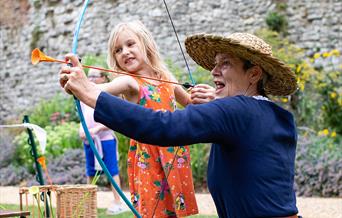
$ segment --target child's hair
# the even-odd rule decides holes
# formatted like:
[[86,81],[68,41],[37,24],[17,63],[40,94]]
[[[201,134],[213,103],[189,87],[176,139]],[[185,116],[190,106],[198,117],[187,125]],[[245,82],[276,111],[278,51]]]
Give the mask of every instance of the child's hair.
[[158,51],[158,48],[151,34],[143,24],[139,21],[133,21],[121,23],[115,26],[110,35],[108,43],[108,49],[107,62],[108,66],[114,70],[122,70],[116,61],[114,51],[115,53],[115,46],[118,36],[121,32],[129,30],[131,32],[136,35],[140,42],[142,52],[145,56],[145,60],[148,65],[153,69],[156,77],[162,79],[169,80],[173,77],[165,65]]

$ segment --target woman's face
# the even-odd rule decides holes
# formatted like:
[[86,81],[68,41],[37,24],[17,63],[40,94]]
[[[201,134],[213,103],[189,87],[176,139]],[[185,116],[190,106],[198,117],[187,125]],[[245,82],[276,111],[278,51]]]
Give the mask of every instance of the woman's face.
[[216,88],[216,98],[223,98],[228,96],[245,95],[250,85],[248,74],[243,68],[243,62],[241,59],[229,54],[223,53],[218,53],[215,58],[215,68],[211,71]]
[[127,72],[132,73],[136,73],[141,74],[141,71],[143,71],[148,69],[148,65],[146,64],[144,52],[143,54],[141,47],[142,46],[140,41],[136,35],[130,31],[129,30],[125,30],[120,33],[119,34],[115,44],[114,54],[116,61],[120,68]]

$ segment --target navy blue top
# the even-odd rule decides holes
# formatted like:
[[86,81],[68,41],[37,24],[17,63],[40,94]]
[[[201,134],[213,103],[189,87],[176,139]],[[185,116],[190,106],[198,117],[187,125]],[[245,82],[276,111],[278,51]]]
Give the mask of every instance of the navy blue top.
[[295,154],[297,137],[294,120],[292,114],[271,102],[244,96],[229,97],[213,101],[206,104],[188,106],[183,110],[177,110],[173,112],[157,112],[122,100],[106,93],[102,92],[97,101],[94,116],[95,120],[127,136],[148,144],[157,144],[163,146],[200,143],[212,143],[208,167],[208,186],[216,206],[219,217],[245,218],[250,217],[282,217],[297,214],[296,199],[293,187]]

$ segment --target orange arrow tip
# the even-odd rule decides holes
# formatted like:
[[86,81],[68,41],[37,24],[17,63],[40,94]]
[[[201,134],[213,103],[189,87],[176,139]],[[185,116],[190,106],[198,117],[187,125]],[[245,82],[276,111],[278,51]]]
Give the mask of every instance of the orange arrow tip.
[[44,53],[37,48],[36,48],[32,51],[31,56],[31,61],[33,65],[35,65],[43,61],[46,62],[57,62],[64,63],[64,61],[57,60],[44,54]]
[[39,54],[43,53],[37,48],[35,48],[32,52],[31,57],[31,61],[33,65],[35,65],[39,63],[40,61],[40,57],[41,55]]

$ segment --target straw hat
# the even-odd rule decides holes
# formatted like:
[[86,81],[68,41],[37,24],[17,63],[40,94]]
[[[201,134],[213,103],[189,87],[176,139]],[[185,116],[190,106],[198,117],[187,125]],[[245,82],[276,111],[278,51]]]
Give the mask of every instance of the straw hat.
[[195,62],[204,68],[210,71],[215,67],[215,56],[219,53],[228,53],[249,61],[255,65],[261,66],[268,76],[264,88],[266,94],[278,96],[284,96],[292,94],[297,88],[295,74],[290,70],[291,69],[278,59],[273,56],[271,46],[269,45],[261,39],[251,34],[245,33],[235,33],[226,37],[222,36],[207,34],[199,34],[186,37],[185,44],[187,52]]

